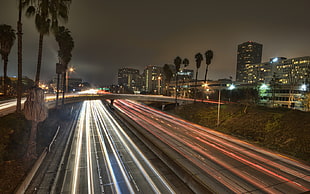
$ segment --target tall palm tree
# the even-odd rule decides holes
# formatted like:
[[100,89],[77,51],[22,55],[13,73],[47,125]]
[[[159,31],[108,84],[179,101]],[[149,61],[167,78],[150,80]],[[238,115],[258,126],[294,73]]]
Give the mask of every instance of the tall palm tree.
[[[70,33],[71,33],[68,29],[62,26],[58,28],[58,30],[56,34],[55,33],[55,38],[58,43],[59,47],[58,55],[59,59],[59,63],[64,67],[63,78],[63,93],[62,104],[64,104],[64,96],[65,90],[66,76],[68,64],[71,61],[72,55],[71,53],[74,47],[74,42],[72,37]],[[56,104],[58,104],[58,87],[57,90],[57,95]]]
[[187,67],[189,64],[189,60],[186,58],[184,58],[182,64],[184,64],[184,67]]
[[178,85],[178,72],[179,72],[182,61],[182,60],[178,55],[174,60],[175,67],[176,71],[175,74],[176,78],[176,82],[175,95],[176,95],[175,98],[175,102],[177,106],[178,87],[177,89]]
[[213,58],[213,51],[212,50],[208,50],[208,52],[207,50],[205,54],[206,66],[206,70],[204,80],[205,84],[207,80],[207,78],[208,68],[211,63],[211,61]]
[[165,79],[166,91],[166,95],[168,95],[168,87],[170,84],[170,83],[173,73],[171,69],[168,64],[165,64],[163,68],[163,71]]
[[[186,58],[184,58],[182,62],[182,63],[184,66],[184,68],[188,66],[189,64],[189,60]],[[183,88],[183,97],[187,96],[185,95],[185,91]],[[183,84],[184,82],[186,80],[183,80]]]
[[45,35],[49,35],[50,32],[57,32],[58,28],[58,20],[61,19],[66,22],[68,19],[68,15],[69,7],[71,3],[71,0],[25,0],[30,3],[30,6],[27,8],[26,15],[30,17],[35,17],[35,24],[37,29],[39,33],[39,44],[38,57],[36,75],[35,79],[35,83],[36,87],[39,84],[41,67],[42,59],[43,43],[43,39]]
[[194,102],[196,102],[197,91],[196,88],[197,86],[198,72],[199,67],[200,68],[202,60],[203,62],[203,57],[201,53],[197,53],[195,56],[196,66],[197,70],[196,68],[196,75],[194,91]]
[[8,57],[12,47],[16,38],[15,34],[15,30],[9,25],[4,24],[0,25],[0,53],[4,62],[3,75],[4,73],[3,80],[3,91],[5,97],[7,94],[7,82],[8,80],[7,73]]
[[25,5],[31,5],[27,8],[26,15],[30,17],[35,17],[35,24],[38,31],[40,35],[39,40],[38,61],[35,82],[35,87],[30,91],[24,106],[25,117],[32,122],[32,128],[30,134],[26,156],[26,159],[36,158],[36,139],[37,127],[38,123],[44,120],[47,116],[47,110],[45,106],[44,93],[38,86],[40,78],[41,64],[42,57],[43,39],[44,36],[49,34],[50,31],[56,33],[58,30],[58,19],[62,19],[64,21],[68,21],[68,11],[71,0],[25,0]]

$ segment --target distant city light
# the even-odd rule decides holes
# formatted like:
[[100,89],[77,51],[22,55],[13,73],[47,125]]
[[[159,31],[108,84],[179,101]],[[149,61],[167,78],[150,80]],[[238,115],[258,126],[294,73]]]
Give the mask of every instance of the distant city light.
[[277,62],[278,60],[277,56],[276,58],[274,58],[273,57],[272,62]]
[[83,91],[77,93],[81,94],[97,94],[98,90],[99,89],[90,89],[88,90]]
[[306,84],[302,84],[304,85],[301,85],[300,89],[303,91],[306,91],[307,89],[307,88]]
[[232,90],[236,88],[234,84],[231,84],[228,88],[228,90]]
[[260,87],[260,90],[264,90],[268,89],[268,86],[266,84],[262,84]]

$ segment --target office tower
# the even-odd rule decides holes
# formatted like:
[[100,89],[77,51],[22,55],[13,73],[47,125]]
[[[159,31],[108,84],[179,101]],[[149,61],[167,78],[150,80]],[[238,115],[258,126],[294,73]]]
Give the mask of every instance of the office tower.
[[118,83],[120,86],[124,86],[126,87],[135,89],[136,87],[140,87],[141,83],[141,78],[138,69],[128,68],[122,68],[118,70]]
[[251,68],[252,65],[255,64],[261,63],[262,55],[262,49],[263,45],[255,42],[249,41],[238,45],[237,62],[236,81],[239,82],[244,82],[249,83],[249,77],[252,77],[251,72],[248,72],[247,69]]

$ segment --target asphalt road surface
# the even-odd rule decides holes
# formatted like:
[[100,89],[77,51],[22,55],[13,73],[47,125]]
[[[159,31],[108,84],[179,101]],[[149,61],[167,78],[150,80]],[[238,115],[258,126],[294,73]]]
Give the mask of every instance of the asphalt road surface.
[[190,163],[193,168],[188,168],[198,179],[208,185],[212,192],[219,193],[300,193],[310,191],[310,166],[272,152],[244,142],[232,137],[198,125],[186,121],[164,113],[155,109],[127,100],[118,100],[114,102],[114,107],[130,118],[164,144],[185,158],[179,163]]
[[76,127],[68,160],[64,180],[62,186],[61,193],[152,193],[175,193],[173,189],[148,160],[131,139],[127,135],[119,124],[115,120],[108,111],[107,107],[103,105],[101,101],[96,100],[94,101],[84,101]]

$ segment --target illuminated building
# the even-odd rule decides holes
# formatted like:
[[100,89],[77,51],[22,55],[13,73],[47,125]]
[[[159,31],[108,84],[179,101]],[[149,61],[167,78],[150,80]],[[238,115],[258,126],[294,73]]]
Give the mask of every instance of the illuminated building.
[[306,56],[304,57],[300,57],[288,59],[284,57],[279,57],[271,58],[269,62],[260,63],[248,65],[244,72],[248,74],[247,79],[244,80],[245,83],[262,83],[269,84],[276,79],[277,83],[284,85],[286,84],[291,85],[301,85],[302,83],[306,83],[310,80],[308,80],[310,72],[310,56]]
[[155,65],[150,65],[145,67],[143,74],[144,86],[145,86],[144,91],[150,93],[154,93],[154,94],[158,93],[158,88],[160,88],[162,84],[161,85],[161,81],[157,81],[159,80],[159,77],[161,77],[163,73],[162,72],[162,67],[154,66]]
[[261,103],[275,107],[284,107],[293,108],[297,109],[304,110],[304,106],[303,101],[305,93],[309,92],[310,60],[310,56],[306,56],[304,57],[300,57],[288,59],[283,57],[276,57],[269,60],[271,61],[264,63],[254,64],[249,68],[245,71],[252,73],[246,83],[255,83],[258,85],[265,85],[269,87],[264,89],[263,93],[261,88]]
[[247,71],[247,69],[252,68],[253,64],[256,64],[261,63],[262,53],[262,49],[263,45],[255,42],[249,41],[238,45],[237,60],[236,80],[238,82],[248,82],[250,76],[251,78],[252,74],[251,72]]
[[310,56],[304,56],[306,57],[291,58],[293,59],[278,60],[278,58],[275,58],[270,62],[273,67],[273,72],[277,77],[279,79],[278,82],[282,84],[296,85],[300,85],[309,81],[310,65]]
[[138,69],[130,68],[122,68],[118,70],[118,85],[125,87],[130,90],[136,91],[137,90],[141,87],[141,77]]
[[186,69],[181,69],[178,73],[178,80],[181,81],[189,81],[193,79],[194,74],[194,70]]

